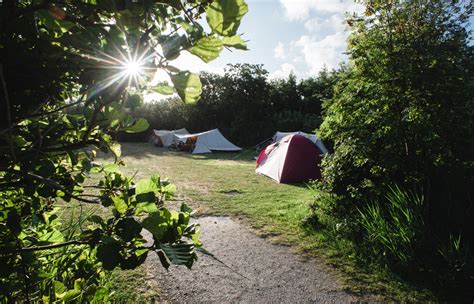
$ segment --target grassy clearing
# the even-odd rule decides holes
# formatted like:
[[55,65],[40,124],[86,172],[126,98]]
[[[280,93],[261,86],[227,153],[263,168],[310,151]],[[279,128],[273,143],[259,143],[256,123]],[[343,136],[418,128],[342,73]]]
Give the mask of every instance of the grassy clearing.
[[[144,178],[157,174],[170,179],[178,188],[176,200],[185,202],[193,207],[199,214],[232,215],[243,219],[253,226],[263,236],[271,237],[271,241],[291,245],[303,252],[325,258],[328,264],[340,270],[348,290],[357,293],[382,294],[386,300],[405,301],[418,301],[433,300],[431,294],[422,288],[417,288],[381,269],[370,269],[367,265],[359,264],[355,258],[353,244],[339,237],[336,231],[316,230],[305,227],[302,222],[309,213],[308,204],[314,197],[304,184],[296,185],[278,184],[269,178],[255,174],[254,153],[218,153],[203,155],[193,155],[182,152],[173,152],[144,143],[124,143],[121,148],[126,166],[121,170],[130,175],[135,175],[136,179]],[[139,281],[144,280],[143,276],[117,271],[113,279],[120,290],[130,276]],[[137,292],[132,287],[129,293]]]
[[301,221],[308,213],[308,203],[311,198],[311,194],[304,185],[291,185],[279,184],[268,178],[254,174],[255,162],[253,158],[253,153],[238,154],[232,153],[217,153],[205,155],[193,155],[182,152],[171,152],[166,149],[159,149],[147,144],[134,144],[124,143],[122,147],[124,160],[127,165],[123,170],[129,174],[136,174],[137,179],[155,174],[168,178],[177,185],[178,191],[177,199],[182,200],[193,206],[196,211],[201,214],[212,214],[241,215],[264,234],[279,236],[278,241],[294,243],[300,240],[302,231],[299,227]]

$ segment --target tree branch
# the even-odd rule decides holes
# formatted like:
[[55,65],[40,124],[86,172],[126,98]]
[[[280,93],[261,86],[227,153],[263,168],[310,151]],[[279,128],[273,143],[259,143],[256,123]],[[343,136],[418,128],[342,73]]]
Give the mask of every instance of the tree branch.
[[71,150],[76,150],[82,148],[84,148],[90,145],[100,144],[98,143],[100,142],[89,140],[90,141],[85,140],[87,141],[83,141],[76,143],[74,143],[69,145],[59,146],[48,148],[41,150],[43,152],[57,152]]
[[86,242],[77,240],[73,240],[71,241],[67,241],[67,242],[48,245],[17,248],[12,249],[10,248],[0,248],[0,254],[8,254],[21,253],[32,252],[37,251],[54,249],[72,245],[82,245],[89,244]]
[[99,201],[91,200],[83,198],[79,196],[73,194],[67,190],[59,184],[53,180],[31,173],[24,172],[17,170],[13,170],[11,173],[20,175],[26,178],[30,178],[41,182],[45,184],[47,184],[58,190],[62,191],[67,195],[79,201],[85,203],[94,204],[98,204],[101,202]]

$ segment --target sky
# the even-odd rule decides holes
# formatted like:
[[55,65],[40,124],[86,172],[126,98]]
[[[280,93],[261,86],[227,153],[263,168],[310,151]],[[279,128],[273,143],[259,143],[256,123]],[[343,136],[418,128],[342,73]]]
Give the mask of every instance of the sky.
[[291,72],[301,79],[314,76],[325,66],[329,68],[336,68],[347,58],[344,54],[348,32],[343,22],[345,11],[360,11],[361,7],[350,0],[247,0],[249,11],[242,21],[239,32],[247,43],[249,50],[245,51],[235,50],[231,51],[224,49],[219,58],[207,64],[185,51],[174,65],[196,72],[203,71],[222,73],[227,63],[241,63],[264,64],[264,68],[269,71],[271,78],[286,78]]

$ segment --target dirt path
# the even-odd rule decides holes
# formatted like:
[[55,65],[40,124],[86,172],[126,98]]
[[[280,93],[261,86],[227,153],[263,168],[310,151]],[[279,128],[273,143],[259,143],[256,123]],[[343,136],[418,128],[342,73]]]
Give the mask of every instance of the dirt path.
[[172,267],[168,273],[162,268],[156,255],[150,256],[148,260],[149,271],[154,274],[162,290],[162,301],[169,303],[318,303],[341,303],[356,302],[357,298],[343,291],[339,283],[319,264],[314,260],[304,260],[292,252],[290,247],[271,244],[268,240],[260,238],[250,229],[238,221],[228,217],[201,217],[196,220],[202,227],[202,239],[206,249],[216,256],[224,265],[208,256],[200,254],[199,259],[191,271],[184,267]]

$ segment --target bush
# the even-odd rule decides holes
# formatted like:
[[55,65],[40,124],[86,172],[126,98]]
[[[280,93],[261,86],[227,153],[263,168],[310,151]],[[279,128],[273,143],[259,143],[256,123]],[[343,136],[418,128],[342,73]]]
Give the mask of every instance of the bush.
[[[324,158],[322,164],[323,181],[317,187],[327,194],[320,203],[313,204],[313,213],[315,219],[328,219],[352,230],[347,234],[360,249],[360,255],[373,262],[378,257],[393,269],[411,273],[412,277],[420,276],[437,286],[466,286],[466,282],[471,282],[470,261],[474,239],[474,147],[473,48],[470,44],[468,21],[473,11],[471,5],[463,1],[362,1],[366,6],[365,14],[347,20],[353,31],[348,41],[349,65],[338,75],[332,96],[323,103],[324,119],[318,131],[322,139],[333,143],[334,153]],[[416,184],[416,195],[403,189],[411,189]],[[455,241],[461,235],[461,241]]]

